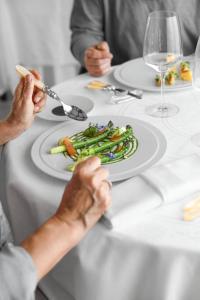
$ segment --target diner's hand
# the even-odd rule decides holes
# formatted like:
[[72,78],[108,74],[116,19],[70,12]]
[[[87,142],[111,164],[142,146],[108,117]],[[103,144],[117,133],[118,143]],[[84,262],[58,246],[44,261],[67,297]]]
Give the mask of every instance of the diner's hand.
[[[19,130],[19,133],[22,132],[31,126],[35,116],[35,114],[41,110],[45,103],[46,98],[45,94],[34,87],[34,80],[32,75],[27,75],[25,78],[21,78],[20,82],[17,87],[15,91],[14,96],[12,108],[10,114],[7,119],[7,121],[10,125]],[[37,79],[41,78],[37,71],[33,70],[32,73]]]
[[63,222],[67,223],[71,226],[84,226],[83,231],[92,227],[107,209],[110,204],[111,200],[110,189],[110,185],[107,180],[108,174],[108,170],[100,166],[100,159],[96,157],[92,157],[83,162],[78,164],[76,168],[72,178],[70,182],[67,186],[64,192],[61,204],[57,211],[56,216]]
[[84,61],[85,67],[91,76],[101,76],[105,74],[110,70],[111,66],[111,61],[113,57],[113,56],[110,52],[109,46],[107,42],[103,41],[98,44],[88,48],[85,52],[84,57]]
[[95,157],[86,160],[78,165],[71,180],[65,189],[60,206],[59,207],[55,214],[34,233],[22,242],[22,246],[31,256],[35,264],[38,276],[38,280],[47,274],[59,260],[79,242],[93,225],[94,225],[109,206],[111,201],[110,186],[107,181],[108,171],[101,167],[99,158]]
[[[34,90],[32,98],[33,99],[34,107],[34,113],[37,113],[41,111],[45,105],[47,97],[47,95],[41,91],[41,90],[36,87],[34,87]],[[32,68],[31,72],[37,80],[42,80],[42,78],[40,74],[37,70],[33,69]]]
[[31,71],[33,75],[29,75],[21,79],[15,91],[11,111],[7,118],[4,120],[0,121],[0,145],[4,144],[15,138],[28,128],[29,128],[35,116],[35,114],[41,110],[45,104],[46,100],[45,94],[34,87],[34,83],[33,76],[37,79],[41,79],[40,75],[36,70]]

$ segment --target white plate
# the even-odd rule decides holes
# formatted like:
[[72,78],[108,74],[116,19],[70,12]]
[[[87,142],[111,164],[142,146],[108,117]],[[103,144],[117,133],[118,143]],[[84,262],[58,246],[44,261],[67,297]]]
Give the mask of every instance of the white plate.
[[104,166],[110,170],[110,181],[116,181],[123,180],[136,175],[148,168],[158,161],[163,155],[166,149],[166,140],[161,132],[150,124],[133,118],[120,116],[94,116],[96,117],[91,117],[87,120],[83,122],[65,122],[49,129],[36,139],[32,147],[31,154],[32,159],[36,166],[48,175],[64,180],[69,180],[73,174],[66,170],[67,165],[73,161],[67,158],[62,154],[53,155],[49,154],[49,149],[56,145],[59,138],[66,136],[70,136],[88,127],[89,123],[107,124],[111,119],[115,126],[124,126],[128,124],[132,126],[139,143],[138,148],[134,155],[127,159],[113,164],[106,165]]
[[[73,95],[61,95],[60,97],[62,98],[63,102],[70,105],[74,105],[79,107],[87,113],[88,113],[93,109],[94,105],[93,101],[90,99],[84,96],[72,94]],[[56,107],[61,105],[58,102],[48,97],[47,100],[46,106],[45,106],[44,110],[37,115],[39,117],[46,120],[57,121],[57,122],[62,121],[62,122],[70,119],[68,117],[66,120],[66,116],[60,116],[53,114],[52,110]]]
[[[139,58],[139,59],[132,60],[125,63],[116,68],[114,72],[114,78],[120,83],[130,87],[145,90],[145,91],[160,92],[160,87],[156,87],[154,80],[157,73],[151,68],[147,66],[144,62],[143,58]],[[192,86],[190,82],[185,81],[181,80],[176,80],[176,82],[173,86],[169,86],[165,85],[165,89],[164,90],[168,92],[180,91],[180,90],[189,88]]]

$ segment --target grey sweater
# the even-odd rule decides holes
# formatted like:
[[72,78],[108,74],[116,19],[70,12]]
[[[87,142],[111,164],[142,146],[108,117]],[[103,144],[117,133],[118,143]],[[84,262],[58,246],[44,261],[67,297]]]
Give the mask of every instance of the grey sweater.
[[32,259],[28,253],[21,247],[14,246],[11,241],[11,237],[9,227],[0,203],[0,300],[29,300],[34,299],[34,294],[37,282],[36,269],[33,263]]
[[[36,269],[32,260],[29,254],[21,247],[15,246],[12,242],[12,238],[11,231],[2,207],[1,202],[0,203],[0,300],[29,300],[34,299],[34,293],[36,288],[37,282],[37,278]],[[2,148],[0,145],[0,161]]]
[[183,0],[74,0],[74,5],[71,17],[71,31],[72,29],[71,45],[72,53],[83,66],[83,57],[85,49],[103,40],[107,41],[114,56],[112,63],[115,65],[142,56],[143,48],[143,43],[147,18],[149,13],[154,10],[162,10],[166,9],[176,11],[179,16],[181,25],[181,32],[183,43],[183,49],[184,55],[188,55],[194,52],[198,37],[200,34],[200,0],[191,0],[187,1]]

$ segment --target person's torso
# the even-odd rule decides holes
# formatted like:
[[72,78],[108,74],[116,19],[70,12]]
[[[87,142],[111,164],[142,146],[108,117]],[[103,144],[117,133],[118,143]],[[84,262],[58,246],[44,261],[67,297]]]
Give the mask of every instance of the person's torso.
[[184,55],[188,55],[194,52],[197,40],[200,33],[200,0],[194,0],[187,1],[179,0],[102,0],[102,2],[104,13],[104,22],[105,38],[109,43],[111,51],[114,55],[113,64],[118,64],[128,60],[142,56],[143,48],[143,43],[145,32],[147,18],[149,13],[155,10],[172,10],[176,12],[180,18],[181,28],[181,33],[183,44],[183,51]]

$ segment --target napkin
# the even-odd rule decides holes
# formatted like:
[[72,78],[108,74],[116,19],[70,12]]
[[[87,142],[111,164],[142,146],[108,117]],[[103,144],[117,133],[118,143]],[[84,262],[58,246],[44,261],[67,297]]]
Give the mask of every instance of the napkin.
[[122,228],[124,223],[127,227],[128,223],[132,224],[136,220],[152,210],[166,204],[181,200],[190,195],[199,191],[200,194],[200,156],[193,154],[193,155],[169,162],[165,164],[154,167],[137,176],[113,186],[112,195],[112,206],[106,214],[106,218],[114,228],[118,227]]

